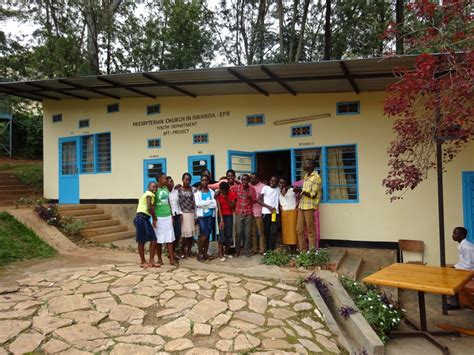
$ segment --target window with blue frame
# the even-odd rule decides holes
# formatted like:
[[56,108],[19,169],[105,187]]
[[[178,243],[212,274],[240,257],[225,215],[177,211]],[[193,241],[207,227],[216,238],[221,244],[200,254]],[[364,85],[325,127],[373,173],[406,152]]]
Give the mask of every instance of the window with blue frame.
[[100,133],[100,134],[81,136],[80,139],[80,171],[82,174],[101,173],[111,172],[111,140],[110,133]]
[[351,115],[360,114],[360,102],[358,101],[354,101],[350,102],[338,102],[337,105],[337,109],[336,111],[337,115]]
[[151,115],[158,114],[162,111],[161,110],[160,104],[155,104],[153,105],[148,105],[146,109],[147,115]]
[[100,173],[109,172],[111,171],[111,137],[110,133],[95,134],[95,141],[97,149],[96,150],[97,154],[96,155],[96,172]]
[[312,134],[312,125],[310,124],[305,124],[307,125],[292,126],[291,129],[291,137],[295,138],[298,137],[302,137],[311,136]]
[[208,134],[194,134],[193,137],[193,144],[205,144],[209,143],[209,138]]
[[80,137],[81,147],[80,146],[81,152],[81,162],[80,167],[81,173],[94,173],[94,162],[95,158],[94,153],[94,135],[88,135]]
[[119,103],[115,103],[107,105],[107,113],[112,113],[119,112]]
[[265,118],[264,114],[255,114],[251,115],[247,115],[246,120],[246,125],[249,126],[253,126],[264,125],[265,123]]
[[89,119],[82,119],[84,120],[79,120],[79,128],[88,128],[90,126],[90,122]]
[[62,122],[62,114],[56,114],[52,116],[52,122],[55,123]]
[[148,148],[152,149],[157,148],[161,148],[161,139],[159,138],[155,138],[157,139],[148,139]]
[[294,155],[292,170],[292,176],[294,181],[300,181],[304,178],[303,164],[306,159],[312,159],[315,163],[315,169],[320,175],[322,179],[322,191],[321,202],[331,203],[344,202],[358,202],[359,198],[358,183],[357,151],[355,145],[343,145],[341,146],[320,147],[307,149],[295,149],[293,153]]

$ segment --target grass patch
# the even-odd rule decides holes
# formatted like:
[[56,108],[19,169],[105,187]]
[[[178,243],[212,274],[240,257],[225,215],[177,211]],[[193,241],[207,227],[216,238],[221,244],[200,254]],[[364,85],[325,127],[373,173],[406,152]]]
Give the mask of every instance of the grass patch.
[[56,251],[50,246],[43,241],[31,230],[15,219],[13,216],[6,212],[0,212],[0,267],[14,261],[18,261],[35,258],[47,258],[55,255]]

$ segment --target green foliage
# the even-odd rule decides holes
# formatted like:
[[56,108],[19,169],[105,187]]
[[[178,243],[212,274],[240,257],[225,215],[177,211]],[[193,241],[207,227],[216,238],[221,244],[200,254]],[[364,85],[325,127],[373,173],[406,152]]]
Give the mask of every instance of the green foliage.
[[25,197],[21,197],[21,198],[14,202],[15,205],[17,209],[21,206],[32,206],[36,203],[35,202],[33,199]]
[[70,216],[66,216],[61,219],[61,227],[67,235],[71,236],[76,237],[80,235],[80,232],[85,226],[86,225],[84,221],[75,219],[74,218]]
[[0,164],[0,171],[3,171],[12,169],[14,166],[10,164],[6,163],[2,164]]
[[291,261],[291,257],[284,252],[279,250],[275,250],[273,251],[268,251],[263,257],[261,260],[261,263],[267,265],[274,265],[281,266],[286,265]]
[[24,157],[30,159],[42,159],[43,143],[43,129],[41,113],[36,111],[34,107],[25,108],[18,105],[13,105],[12,141],[13,155]]
[[11,262],[40,257],[44,258],[54,256],[56,252],[53,248],[44,242],[30,229],[19,222],[12,216],[6,212],[0,212],[0,265],[5,265]]
[[314,266],[321,266],[327,264],[329,261],[329,253],[327,249],[323,249],[315,249],[305,252],[299,253],[296,257],[296,265],[299,267],[304,267],[306,268]]
[[21,181],[23,183],[33,187],[37,190],[42,190],[43,186],[43,170],[42,166],[38,165],[32,165],[23,167],[15,172],[15,174]]
[[390,331],[397,327],[404,317],[404,311],[397,308],[395,304],[390,301],[385,295],[382,296],[378,294],[376,289],[368,288],[361,284],[343,276],[341,279],[342,284],[354,301],[361,313],[383,342],[386,343],[389,339],[389,335]]

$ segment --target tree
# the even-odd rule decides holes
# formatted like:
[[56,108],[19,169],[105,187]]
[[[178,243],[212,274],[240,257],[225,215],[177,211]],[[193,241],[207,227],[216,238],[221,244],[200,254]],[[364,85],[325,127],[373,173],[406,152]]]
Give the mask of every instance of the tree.
[[[430,170],[437,169],[440,265],[445,267],[445,241],[443,175],[444,167],[474,139],[473,77],[474,67],[474,55],[471,50],[474,40],[474,28],[470,11],[470,0],[447,0],[440,4],[426,0],[416,0],[406,7],[407,18],[403,30],[403,38],[406,51],[418,54],[414,68],[398,68],[399,80],[388,87],[384,108],[386,115],[396,118],[393,124],[395,139],[391,142],[388,150],[389,160],[389,172],[383,183],[392,199],[397,199],[409,189],[414,189],[427,178]],[[389,38],[396,39],[400,30],[396,24],[391,24],[386,33]],[[442,296],[443,314],[447,314],[446,296]],[[441,53],[434,56],[430,53]]]
[[211,13],[204,7],[202,2],[198,0],[163,0],[163,11],[164,21],[162,34],[163,38],[163,62],[160,69],[175,69],[194,68],[199,66],[204,67],[209,66],[214,54],[213,35],[209,27]]

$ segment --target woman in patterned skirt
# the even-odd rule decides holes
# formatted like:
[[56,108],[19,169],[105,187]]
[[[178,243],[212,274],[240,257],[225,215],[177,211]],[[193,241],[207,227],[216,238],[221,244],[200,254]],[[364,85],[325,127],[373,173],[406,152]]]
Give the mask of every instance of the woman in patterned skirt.
[[190,185],[191,181],[191,175],[188,173],[184,173],[182,177],[182,185],[178,191],[178,198],[179,204],[182,214],[181,237],[181,258],[190,257],[193,239],[196,234],[195,221],[195,211],[194,188]]

